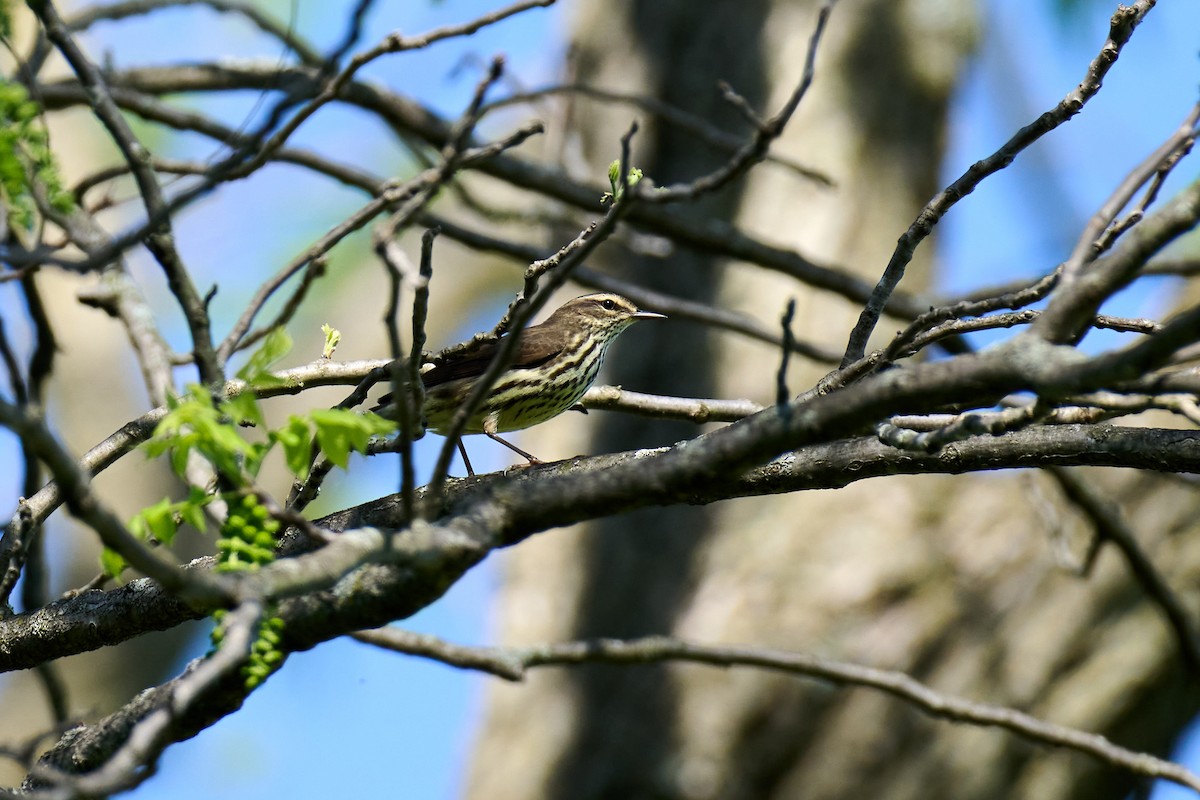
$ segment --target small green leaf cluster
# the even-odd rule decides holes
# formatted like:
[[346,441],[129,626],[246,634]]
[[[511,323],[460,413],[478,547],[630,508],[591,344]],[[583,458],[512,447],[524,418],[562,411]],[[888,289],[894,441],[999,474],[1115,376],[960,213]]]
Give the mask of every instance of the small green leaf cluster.
[[[363,414],[343,409],[320,409],[301,416],[293,415],[279,429],[268,429],[256,394],[261,390],[279,386],[282,382],[268,371],[271,365],[291,349],[291,339],[279,328],[269,334],[238,374],[245,388],[233,396],[222,398],[202,386],[191,386],[183,396],[170,400],[167,412],[144,447],[148,457],[168,456],[175,473],[185,477],[189,462],[197,455],[207,461],[217,474],[228,509],[217,544],[217,571],[230,572],[256,570],[273,561],[281,524],[255,490],[255,480],[269,452],[278,444],[288,469],[299,478],[306,476],[312,459],[314,441],[334,464],[346,468],[352,451],[364,452],[371,437],[395,432],[395,423],[373,414]],[[182,501],[163,500],[139,512],[130,523],[130,531],[145,540],[170,545],[183,522],[202,530],[206,529],[205,508],[216,499],[214,495],[194,487]],[[261,626],[244,671],[247,688],[257,687],[283,660],[279,647],[283,620],[270,615]],[[120,555],[106,550],[101,559],[106,574],[118,576],[126,565]],[[224,611],[213,614],[218,623],[213,633],[214,647],[222,640]],[[243,430],[260,430],[256,440],[248,439]]]
[[[237,375],[246,388],[231,397],[219,399],[202,386],[192,385],[183,396],[170,399],[167,412],[143,447],[149,458],[169,456],[173,471],[185,478],[190,457],[198,455],[211,465],[232,497],[230,518],[236,526],[238,520],[253,518],[256,531],[269,523],[279,526],[260,505],[247,515],[240,515],[232,510],[245,499],[267,456],[278,444],[288,470],[299,479],[306,477],[312,460],[314,441],[336,466],[347,468],[351,452],[364,452],[372,437],[395,432],[396,423],[373,414],[363,414],[347,409],[318,409],[303,415],[292,415],[281,428],[267,429],[256,391],[279,386],[281,382],[268,368],[291,349],[291,339],[281,328],[271,332]],[[167,498],[139,512],[130,523],[130,531],[144,539],[170,545],[180,523],[188,523],[204,531],[204,509],[214,498],[194,487],[185,500],[173,502]],[[238,531],[231,539],[234,549],[275,546]],[[116,553],[107,552],[101,557],[106,574],[116,577],[126,564]],[[248,439],[243,431],[250,429],[265,431],[257,440]]]
[[628,170],[626,180],[623,187],[620,177],[620,160],[615,160],[608,167],[608,177],[611,187],[611,191],[604,194],[601,199],[601,204],[605,205],[622,199],[624,189],[636,186],[643,179],[644,174],[641,169],[632,167]]
[[[130,532],[142,540],[170,546],[173,542],[180,525],[186,523],[201,531],[205,529],[204,507],[213,501],[213,497],[197,487],[192,487],[186,499],[174,503],[168,497],[142,510],[132,518],[128,526]],[[124,558],[113,550],[105,548],[101,554],[101,567],[107,577],[118,577],[127,566]]]
[[321,329],[324,336],[324,344],[322,354],[322,358],[327,359],[331,359],[341,339],[341,332],[326,323],[322,325]]
[[[74,198],[64,187],[62,176],[50,147],[47,132],[39,122],[40,108],[31,98],[23,85],[0,79],[0,205],[7,208],[10,223],[18,229],[33,230],[37,219],[34,193],[39,185],[51,207],[64,214],[74,209]],[[6,22],[7,7],[0,7],[0,25]],[[0,30],[0,37],[7,38],[7,34]]]

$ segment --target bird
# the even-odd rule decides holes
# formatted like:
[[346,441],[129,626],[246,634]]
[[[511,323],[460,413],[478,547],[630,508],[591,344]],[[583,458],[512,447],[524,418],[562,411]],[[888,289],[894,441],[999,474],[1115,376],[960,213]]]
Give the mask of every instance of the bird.
[[[531,465],[543,463],[533,456],[497,435],[521,430],[547,421],[576,406],[597,376],[609,347],[620,334],[638,320],[666,318],[663,314],[642,310],[633,302],[615,293],[595,293],[574,298],[556,309],[546,320],[523,331],[511,364],[498,378],[479,407],[467,421],[462,434],[483,434],[525,457]],[[502,341],[487,341],[426,368],[420,373],[425,392],[423,415],[426,428],[442,435],[448,433],[456,413],[469,396],[478,378],[487,370]],[[383,397],[373,410],[388,418],[392,411],[390,394]],[[469,476],[475,475],[460,438],[457,444]]]

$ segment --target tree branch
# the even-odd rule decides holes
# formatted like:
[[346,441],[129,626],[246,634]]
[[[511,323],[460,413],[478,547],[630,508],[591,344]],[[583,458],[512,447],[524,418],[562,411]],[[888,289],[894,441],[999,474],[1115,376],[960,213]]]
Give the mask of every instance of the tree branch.
[[1200,792],[1200,775],[1153,755],[1122,748],[1100,735],[1052,723],[1007,707],[986,704],[940,693],[903,672],[832,660],[812,655],[747,646],[705,645],[667,637],[648,637],[632,640],[602,639],[525,647],[467,647],[389,627],[352,634],[357,640],[401,653],[423,657],[464,669],[484,671],[508,680],[521,680],[531,668],[595,663],[616,664],[648,664],[679,661],[723,668],[755,667],[828,682],[836,686],[869,688],[891,695],[933,717],[968,725],[1000,728],[1035,743],[1078,751],[1102,762],[1145,777],[1165,779]]

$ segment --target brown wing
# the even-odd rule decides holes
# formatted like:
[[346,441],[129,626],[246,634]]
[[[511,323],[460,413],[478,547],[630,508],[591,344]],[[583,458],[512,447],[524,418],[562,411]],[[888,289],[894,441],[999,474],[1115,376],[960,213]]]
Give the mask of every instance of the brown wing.
[[[477,346],[471,351],[422,373],[422,381],[427,390],[454,380],[476,378],[486,370],[498,348],[498,342],[489,342]],[[567,342],[561,331],[547,330],[541,324],[527,329],[522,336],[518,346],[518,351],[511,368],[534,368],[546,363],[561,353]],[[375,411],[390,403],[391,393],[381,397]]]
[[422,373],[422,381],[428,389],[457,379],[474,377],[482,373],[490,362],[497,349],[497,343],[489,342],[475,347],[446,362],[441,363]]
[[[427,389],[450,381],[477,377],[483,373],[491,362],[499,346],[499,342],[489,342],[460,357],[439,365],[423,373],[421,378]],[[526,330],[522,336],[511,369],[534,368],[546,363],[561,353],[565,345],[565,339],[561,331],[547,330],[542,326],[535,326]]]

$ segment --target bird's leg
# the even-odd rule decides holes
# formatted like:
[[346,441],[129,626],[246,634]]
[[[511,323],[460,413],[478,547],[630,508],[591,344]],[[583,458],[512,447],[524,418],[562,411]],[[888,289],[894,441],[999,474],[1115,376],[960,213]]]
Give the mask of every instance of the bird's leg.
[[493,441],[497,441],[513,452],[518,453],[529,462],[530,468],[537,464],[546,464],[541,459],[531,456],[525,451],[508,441],[499,438],[496,434],[497,423],[496,416],[494,414],[484,419],[484,435]]
[[496,430],[497,426],[497,422],[494,416],[484,420],[483,431],[488,437],[517,453],[528,460],[530,465],[539,465],[545,463],[532,455],[498,436]]
[[540,465],[545,463],[529,453],[493,433],[485,431],[485,434],[491,439],[503,445],[527,459],[530,465]]
[[457,440],[456,444],[467,471],[468,477],[475,477],[475,473],[469,460],[461,435]]

